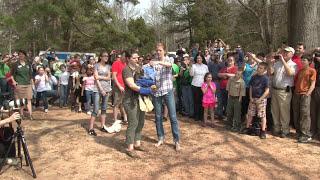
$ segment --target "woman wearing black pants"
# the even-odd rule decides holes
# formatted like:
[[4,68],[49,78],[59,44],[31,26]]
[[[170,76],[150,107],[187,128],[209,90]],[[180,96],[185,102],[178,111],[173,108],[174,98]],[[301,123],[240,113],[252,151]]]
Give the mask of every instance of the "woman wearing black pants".
[[202,102],[203,94],[201,90],[201,87],[192,86],[192,92],[194,96],[194,119],[197,121],[201,121],[203,118],[203,111]]
[[196,57],[195,61],[196,63],[192,65],[191,71],[190,72],[190,76],[192,76],[192,90],[194,97],[194,112],[195,120],[198,121],[202,121],[203,119],[203,113],[202,100],[203,94],[201,88],[201,86],[204,81],[204,77],[207,72],[209,72],[208,69],[207,65],[203,64],[204,61],[205,63],[205,59],[203,55],[198,54]]

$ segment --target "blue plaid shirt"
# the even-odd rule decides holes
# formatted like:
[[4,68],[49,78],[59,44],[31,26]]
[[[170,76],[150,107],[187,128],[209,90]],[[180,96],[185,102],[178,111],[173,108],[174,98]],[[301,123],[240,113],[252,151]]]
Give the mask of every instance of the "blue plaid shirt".
[[[156,85],[158,89],[154,94],[155,97],[158,97],[166,95],[169,91],[173,89],[173,82],[172,71],[172,67],[166,67],[162,65],[158,64],[154,66],[154,68],[156,72],[155,81],[156,81]],[[170,57],[165,57],[165,62],[170,62],[172,65],[174,62],[174,60],[169,58]]]

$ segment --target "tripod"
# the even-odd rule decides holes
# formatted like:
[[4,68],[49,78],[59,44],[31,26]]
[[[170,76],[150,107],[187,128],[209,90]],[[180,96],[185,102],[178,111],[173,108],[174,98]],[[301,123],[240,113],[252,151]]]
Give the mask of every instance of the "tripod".
[[17,124],[18,124],[16,132],[11,136],[11,142],[9,147],[5,155],[4,159],[0,164],[0,173],[3,167],[8,156],[11,148],[16,145],[15,144],[16,139],[17,137],[18,151],[18,157],[20,160],[20,166],[22,169],[22,161],[21,148],[21,144],[23,150],[26,163],[27,166],[30,166],[33,176],[33,178],[36,178],[36,173],[34,168],[32,162],[28,149],[24,136],[24,133],[21,127],[21,119],[19,120],[17,120]]

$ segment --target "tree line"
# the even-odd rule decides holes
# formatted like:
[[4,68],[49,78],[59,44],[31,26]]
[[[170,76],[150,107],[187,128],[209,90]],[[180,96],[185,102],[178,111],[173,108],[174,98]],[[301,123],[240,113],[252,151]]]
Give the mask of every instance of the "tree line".
[[13,49],[26,49],[35,53],[51,47],[57,50],[68,51],[86,51],[97,52],[103,49],[108,50],[134,48],[139,49],[141,54],[146,54],[152,50],[156,42],[160,41],[165,42],[169,50],[175,50],[180,43],[185,47],[191,47],[193,43],[199,43],[204,46],[214,39],[223,39],[233,47],[239,44],[246,49],[268,52],[274,50],[284,42],[291,46],[300,41],[305,43],[308,48],[319,46],[320,28],[320,2],[316,0],[189,0],[151,0],[151,5],[142,16],[130,16],[125,8],[127,4],[134,5],[139,4],[139,0],[116,0],[112,1],[106,0],[0,0],[0,32],[1,38],[0,51],[7,52]]

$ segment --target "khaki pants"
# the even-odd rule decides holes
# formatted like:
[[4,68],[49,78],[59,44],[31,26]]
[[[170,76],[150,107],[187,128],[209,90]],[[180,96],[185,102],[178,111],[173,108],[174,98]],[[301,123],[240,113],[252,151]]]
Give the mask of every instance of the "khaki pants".
[[294,94],[293,97],[292,102],[293,114],[293,118],[294,124],[296,128],[297,133],[300,135],[306,136],[310,136],[310,126],[311,122],[310,111],[310,106],[311,96],[308,96],[300,94]]
[[313,92],[312,94],[311,103],[311,109],[310,107],[311,113],[311,130],[313,134],[320,134],[320,87],[316,87]]
[[271,112],[272,110],[273,122],[274,126],[273,127],[273,132],[277,134],[281,132],[285,134],[289,134],[290,128],[289,129],[290,115],[290,106],[292,95],[291,91],[289,92],[284,91],[286,90],[280,90],[272,89]]

